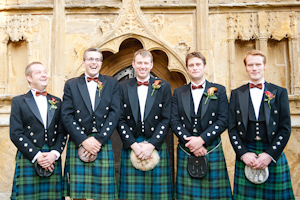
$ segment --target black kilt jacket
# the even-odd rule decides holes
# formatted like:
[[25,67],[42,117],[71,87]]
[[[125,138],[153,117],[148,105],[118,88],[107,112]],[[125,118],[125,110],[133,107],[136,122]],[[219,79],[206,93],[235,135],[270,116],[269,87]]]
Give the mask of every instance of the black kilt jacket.
[[[140,113],[139,100],[137,92],[137,82],[136,78],[129,79],[124,81],[120,83],[121,107],[121,115],[119,123],[117,128],[125,149],[129,149],[131,145],[135,142],[139,135],[144,135],[148,140],[149,138],[148,142],[154,145],[156,149],[160,149],[165,137],[169,130],[169,126],[171,110],[171,92],[170,83],[164,80],[158,79],[151,77],[149,81],[148,90],[144,114],[144,122],[141,122],[140,117]],[[153,90],[152,85],[156,79],[163,81],[160,83],[161,87],[155,90],[152,96],[151,95]]]
[[[287,91],[286,89],[275,85],[270,83],[265,82],[265,91],[270,91],[275,97],[270,102],[271,109],[270,109],[267,101],[264,101],[264,106],[265,120],[267,132],[268,141],[270,145],[266,151],[275,161],[279,158],[289,139],[291,131],[291,125],[289,103]],[[250,141],[246,134],[247,130],[249,114],[249,105],[250,97],[249,84],[246,84],[232,91],[231,94],[229,109],[229,132],[230,140],[235,151],[237,159],[240,159],[242,155],[248,152],[248,150],[245,145],[246,141]],[[263,99],[267,99],[264,93]]]
[[40,150],[36,147],[42,147],[46,142],[49,147],[53,147],[52,149],[62,153],[63,150],[66,144],[66,138],[67,140],[66,132],[63,127],[60,120],[61,108],[61,101],[59,98],[49,94],[47,94],[47,99],[48,101],[53,97],[56,101],[57,110],[53,108],[50,110],[51,104],[48,102],[47,121],[47,128],[45,129],[41,116],[34,98],[31,91],[27,92],[29,93],[23,95],[17,96],[12,99],[11,107],[10,124],[10,136],[12,141],[18,149],[25,157],[31,161],[38,152]]
[[[210,146],[211,143],[219,137],[221,133],[227,129],[228,119],[228,100],[226,94],[226,90],[224,86],[206,81],[206,85],[204,91],[205,93],[209,88],[214,87],[218,89],[215,93],[217,99],[213,99],[209,98],[205,105],[206,97],[204,93],[200,102],[201,112],[201,116],[197,123],[201,123],[201,127],[202,131],[197,130],[198,134],[205,142],[205,147]],[[193,132],[195,123],[191,117],[194,112],[191,108],[191,97],[192,99],[191,90],[191,83],[175,89],[172,99],[172,103],[171,126],[172,130],[176,135],[179,139],[180,143],[186,144],[188,142],[183,138],[193,136]]]
[[89,94],[85,79],[85,76],[82,76],[68,80],[65,84],[62,107],[62,121],[69,134],[72,141],[74,141],[77,147],[92,133],[93,126],[98,131],[94,137],[104,145],[106,144],[117,125],[119,118],[120,107],[119,86],[118,81],[112,77],[99,74],[98,80],[102,83],[103,87],[100,93],[100,98],[99,95],[99,90],[96,90],[94,110],[93,112]]

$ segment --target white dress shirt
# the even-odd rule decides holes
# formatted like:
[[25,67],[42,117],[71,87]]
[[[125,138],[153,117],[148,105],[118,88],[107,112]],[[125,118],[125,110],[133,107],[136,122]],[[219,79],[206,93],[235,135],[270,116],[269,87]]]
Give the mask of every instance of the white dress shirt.
[[[94,81],[93,80],[89,82],[87,81],[87,77],[89,77],[86,73],[85,75],[85,79],[89,94],[91,102],[92,108],[93,112],[94,111],[95,99],[97,89],[98,83],[97,83]],[[100,75],[98,74],[94,77],[90,77],[93,78],[97,77]]]
[[[137,87],[137,92],[139,100],[140,112],[141,118],[141,122],[143,122],[144,118],[144,114],[147,97],[148,91],[148,86],[142,85]],[[145,81],[140,81],[137,77],[137,81],[143,82],[147,82]],[[149,79],[146,81],[149,81],[150,77],[149,75]]]
[[[250,94],[252,102],[253,105],[256,118],[256,120],[258,120],[259,114],[259,112],[263,96],[264,92],[265,84],[264,86],[265,80],[261,80],[263,81],[259,83],[262,83],[262,89],[257,88],[255,87],[256,88],[251,88],[250,90]],[[250,81],[250,83],[251,83],[255,84],[254,83]]]
[[[194,113],[197,114],[198,110],[201,100],[202,96],[203,96],[204,90],[206,84],[206,80],[204,80],[204,82],[198,85],[192,82],[191,83],[191,90],[194,106]],[[196,89],[192,89],[192,85],[197,86],[202,85],[202,88]]]
[[[38,108],[40,114],[43,122],[44,128],[47,129],[47,118],[48,106],[47,97],[42,95],[36,96],[36,92],[37,90],[32,88],[31,91]],[[59,152],[55,150],[53,150],[49,151],[54,154],[56,156],[56,160],[60,157],[60,153]],[[40,150],[34,157],[31,162],[34,163],[38,157],[41,154]]]

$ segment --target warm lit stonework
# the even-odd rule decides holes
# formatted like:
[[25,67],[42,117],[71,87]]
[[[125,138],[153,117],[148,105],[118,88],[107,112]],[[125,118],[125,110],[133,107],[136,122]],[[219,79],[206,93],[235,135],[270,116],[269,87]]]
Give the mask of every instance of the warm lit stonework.
[[[245,53],[252,48],[260,49],[268,55],[268,67],[266,71],[266,80],[282,86],[288,88],[292,121],[292,134],[289,142],[285,150],[290,166],[294,191],[296,199],[300,199],[300,110],[299,35],[300,29],[299,24],[300,0],[267,0],[261,1],[253,0],[100,0],[0,0],[0,154],[0,199],[6,200],[10,197],[14,170],[16,149],[9,139],[9,124],[10,104],[13,96],[27,92],[28,86],[24,73],[25,66],[30,62],[38,60],[42,62],[48,70],[51,77],[47,90],[52,94],[62,97],[64,82],[68,79],[83,74],[85,69],[81,66],[83,51],[89,47],[96,46],[103,51],[104,59],[101,73],[113,76],[119,80],[134,76],[131,66],[133,53],[141,47],[152,51],[154,58],[154,65],[153,72],[155,76],[168,80],[174,89],[189,81],[185,68],[185,57],[188,52],[195,51],[200,51],[206,56],[208,65],[207,78],[211,81],[217,82],[226,86],[228,96],[232,90],[248,81],[242,60]],[[235,155],[228,138],[227,130],[222,137],[231,183],[233,178]],[[175,137],[174,143],[176,147],[177,142]]]

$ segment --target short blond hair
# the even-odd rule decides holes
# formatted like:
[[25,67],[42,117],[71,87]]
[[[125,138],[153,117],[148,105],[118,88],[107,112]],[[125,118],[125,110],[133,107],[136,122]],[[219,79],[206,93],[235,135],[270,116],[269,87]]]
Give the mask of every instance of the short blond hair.
[[143,57],[150,57],[151,59],[151,63],[153,63],[153,56],[151,52],[147,50],[143,49],[141,49],[137,50],[134,54],[133,58],[133,62],[135,62],[135,59],[137,55],[141,55]]
[[245,67],[247,65],[247,61],[246,60],[249,55],[254,56],[262,56],[263,58],[263,62],[265,65],[267,61],[266,59],[266,55],[261,51],[257,50],[253,49],[255,50],[251,50],[247,52],[245,56],[243,62],[244,60],[244,63]]
[[36,64],[38,64],[42,65],[42,63],[37,61],[33,61],[35,62],[30,62],[32,63],[28,64],[25,70],[25,75],[27,76],[31,76],[32,75],[32,71],[31,67]]

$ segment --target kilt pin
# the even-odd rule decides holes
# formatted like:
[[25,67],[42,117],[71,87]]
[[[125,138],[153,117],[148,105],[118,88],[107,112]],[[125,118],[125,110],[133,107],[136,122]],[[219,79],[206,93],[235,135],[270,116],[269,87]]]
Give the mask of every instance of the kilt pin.
[[[99,74],[98,79],[102,84],[102,90],[96,89],[94,111],[92,107],[86,82],[85,76],[78,77],[68,80],[65,85],[63,98],[62,113],[63,122],[70,136],[68,144],[64,179],[64,196],[69,196],[78,199],[117,199],[117,190],[114,169],[114,161],[112,147],[110,137],[117,125],[119,118],[120,103],[119,100],[119,85],[117,80],[111,77]],[[78,156],[78,148],[83,141],[92,136],[102,143],[101,149],[98,153],[98,157],[94,162],[86,163],[80,160]]]
[[[55,162],[53,174],[49,177],[40,177],[36,174],[34,166],[32,162],[35,156],[38,152],[50,152],[51,150],[55,150],[61,154],[66,144],[67,137],[60,120],[61,102],[59,98],[49,94],[47,94],[47,121],[45,127],[38,107],[31,91],[26,94],[12,98],[10,122],[10,136],[12,141],[18,149],[16,157],[16,164],[11,199],[28,199],[51,200],[62,200],[62,169],[60,156]],[[55,98],[57,109],[52,108],[50,111],[51,104],[48,101],[52,98]]]
[[[180,147],[178,145],[177,154],[177,174],[175,186],[175,199],[181,200],[204,199],[232,199],[230,184],[224,156],[223,152],[222,145],[217,146],[221,141],[220,135],[226,130],[228,122],[228,102],[225,87],[217,84],[206,81],[204,91],[205,93],[210,87],[215,87],[218,89],[215,93],[217,99],[209,99],[204,93],[200,102],[197,114],[195,115],[193,99],[191,92],[191,83],[180,87],[174,90],[172,101],[171,128],[178,138]],[[183,152],[182,147],[189,151],[189,150],[183,146],[188,142],[184,139],[191,136],[200,136],[205,142],[204,146],[208,151],[213,150],[208,154],[206,155],[208,162],[209,169],[205,177],[199,179],[193,178],[189,175],[187,167],[188,163],[188,152]]]
[[[270,91],[275,97],[271,100],[269,105],[267,101],[263,100],[267,98],[264,94],[260,107],[258,121],[252,120],[251,116],[254,115],[253,107],[250,94],[249,85],[246,84],[232,91],[231,96],[229,110],[229,137],[236,154],[236,158],[233,195],[234,199],[241,200],[246,199],[265,200],[294,199],[289,168],[287,160],[283,151],[289,139],[291,131],[291,126],[288,95],[286,89],[267,82],[265,82],[264,91]],[[240,156],[248,152],[253,152],[258,154],[265,152],[271,156],[272,160],[268,167],[269,169],[269,177],[266,182],[259,184],[255,184],[249,181],[245,176],[244,171],[245,165]]]
[[[153,92],[152,84],[154,83],[155,79],[151,77],[149,81],[148,90],[143,121],[141,121],[141,117],[139,105],[139,100],[137,90],[137,82],[136,78],[127,80],[120,83],[121,105],[121,116],[118,125],[118,131],[123,143],[120,171],[119,186],[119,199],[145,200],[152,200],[156,199],[171,200],[173,197],[172,178],[170,162],[166,144],[164,140],[169,130],[169,123],[171,111],[171,92],[170,85],[167,81],[161,80],[161,87]],[[160,156],[160,161],[152,170],[146,171],[142,171],[135,169],[130,160],[131,145],[135,142],[141,142],[146,141],[154,145]]]

